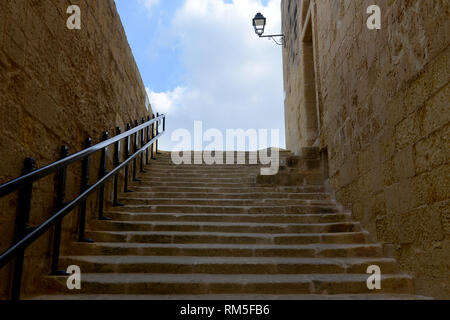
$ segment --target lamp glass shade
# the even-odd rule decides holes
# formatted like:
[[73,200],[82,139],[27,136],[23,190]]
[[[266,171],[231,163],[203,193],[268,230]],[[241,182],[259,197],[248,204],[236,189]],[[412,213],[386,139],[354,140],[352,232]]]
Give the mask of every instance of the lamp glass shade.
[[254,19],[253,20],[253,24],[256,34],[260,36],[264,33],[264,31],[266,23],[266,19],[261,13],[257,13]]

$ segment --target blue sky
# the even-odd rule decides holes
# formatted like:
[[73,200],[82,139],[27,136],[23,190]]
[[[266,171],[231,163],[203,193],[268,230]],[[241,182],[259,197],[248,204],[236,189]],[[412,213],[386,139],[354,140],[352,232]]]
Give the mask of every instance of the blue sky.
[[171,134],[175,129],[184,128],[192,132],[194,120],[203,120],[203,129],[216,128],[225,133],[225,129],[280,129],[280,146],[284,148],[284,124],[281,47],[266,39],[260,39],[255,35],[250,21],[257,12],[262,12],[267,18],[267,33],[279,33],[281,28],[280,0],[115,0],[120,15],[131,47],[149,96],[154,111],[167,114],[167,133],[161,141],[161,147],[166,150],[171,150],[178,143],[171,140]]

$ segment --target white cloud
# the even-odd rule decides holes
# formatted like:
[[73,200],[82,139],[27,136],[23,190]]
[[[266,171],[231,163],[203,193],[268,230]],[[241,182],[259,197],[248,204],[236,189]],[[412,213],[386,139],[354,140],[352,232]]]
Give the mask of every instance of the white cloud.
[[162,142],[164,148],[169,149],[175,144],[170,141],[170,130],[185,128],[192,130],[193,120],[203,120],[205,128],[218,128],[224,132],[228,128],[280,129],[282,141],[279,145],[284,146],[284,123],[282,65],[282,48],[271,41],[257,37],[252,26],[252,19],[257,12],[263,13],[267,19],[266,33],[280,33],[281,25],[280,0],[270,0],[266,6],[262,5],[261,0],[235,0],[231,3],[226,3],[222,0],[185,0],[183,5],[175,14],[169,31],[160,37],[171,38],[171,44],[175,43],[181,54],[181,59],[186,71],[181,84],[166,92],[149,92],[150,100],[154,110],[168,114],[167,122],[169,131]]
[[159,0],[140,0],[141,3],[148,9],[150,9],[155,6],[159,4]]
[[182,112],[183,108],[183,104],[185,100],[187,95],[186,88],[179,86],[181,87],[176,87],[173,91],[163,92],[160,93],[154,92],[148,88],[146,88],[147,94],[151,102],[152,108],[158,112],[163,113],[168,115],[175,114],[178,112]]

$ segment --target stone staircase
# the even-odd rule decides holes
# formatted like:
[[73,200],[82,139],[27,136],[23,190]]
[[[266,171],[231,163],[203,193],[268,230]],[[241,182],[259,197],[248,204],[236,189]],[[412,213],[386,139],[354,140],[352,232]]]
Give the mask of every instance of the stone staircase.
[[[352,221],[350,212],[343,210],[326,190],[319,168],[318,158],[312,157],[294,157],[288,152],[281,152],[282,169],[275,177],[258,177],[260,165],[173,165],[168,153],[161,154],[139,177],[141,181],[131,184],[132,193],[122,194],[120,200],[126,206],[109,208],[105,215],[111,217],[112,221],[97,221],[91,225],[87,236],[95,240],[94,244],[74,243],[70,250],[71,256],[62,256],[60,266],[79,265],[82,272],[81,290],[67,290],[65,277],[45,277],[43,284],[46,294],[34,299],[302,299],[362,299],[373,298],[384,299],[415,298],[412,278],[399,272],[395,259],[384,257],[382,245],[369,242],[367,232],[362,230],[358,222]],[[369,290],[365,282],[369,276],[366,272],[368,265],[378,265],[382,272],[381,290]]]

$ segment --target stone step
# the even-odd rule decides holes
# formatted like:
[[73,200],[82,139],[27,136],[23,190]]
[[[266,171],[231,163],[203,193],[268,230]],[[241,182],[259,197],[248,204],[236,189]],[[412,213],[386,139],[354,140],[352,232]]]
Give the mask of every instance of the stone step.
[[255,183],[257,178],[253,177],[195,177],[172,177],[168,176],[164,177],[159,177],[154,176],[150,177],[138,177],[143,183],[148,184],[152,184],[156,182],[163,182],[167,183],[174,182],[183,183],[181,182],[192,183],[209,183],[207,184],[215,183],[219,184],[224,183],[240,183],[238,184],[247,183]]
[[206,170],[202,171],[196,170],[172,170],[170,171],[151,168],[146,170],[146,172],[139,175],[140,177],[145,179],[155,177],[179,177],[190,178],[188,177],[197,178],[211,178],[215,177],[220,178],[238,178],[243,177],[254,178],[255,174],[259,174],[259,170],[254,170],[250,171],[246,170],[237,171],[213,170]]
[[135,185],[142,186],[155,186],[178,187],[205,187],[210,188],[208,187],[225,188],[242,188],[258,187],[260,186],[265,187],[269,187],[272,185],[266,184],[258,184],[250,182],[241,182],[243,183],[237,182],[194,182],[186,181],[182,182],[172,181],[156,181],[152,182],[148,181],[137,181],[132,183]]
[[234,300],[243,301],[259,301],[282,300],[367,300],[430,300],[431,298],[423,296],[410,294],[400,294],[390,293],[388,294],[370,293],[368,294],[286,294],[282,295],[272,294],[235,294],[231,295],[223,294],[173,295],[171,294],[163,295],[141,294],[143,295],[121,294],[77,294],[45,295],[26,298],[24,300],[82,300],[86,301],[97,300],[113,300],[117,301],[122,300],[185,300],[191,301],[195,300],[199,301],[218,300],[230,301]]
[[[254,160],[250,161],[249,159],[239,158],[241,159],[235,159],[229,163],[225,160],[220,163],[214,163],[210,164],[205,162],[201,163],[195,163],[193,159],[189,162],[178,163],[174,163],[171,159],[167,159],[155,161],[144,167],[147,168],[168,168],[177,167],[191,169],[208,169],[212,170],[217,169],[222,169],[233,168],[237,170],[246,170],[258,169],[262,167],[270,167],[270,163],[268,164],[263,164],[259,159],[255,162]],[[286,164],[287,157],[280,157],[278,161],[280,167]],[[273,158],[272,162],[276,165],[276,158]]]
[[[191,155],[183,154],[182,160],[185,162],[189,162],[192,164],[198,164],[202,163],[205,165],[207,165],[206,161],[210,162],[212,161],[217,162],[221,162],[217,164],[233,164],[228,162],[234,161],[234,163],[246,160],[248,163],[250,159],[253,162],[258,161],[259,163],[261,158],[258,153],[246,154],[240,154],[232,153],[228,154],[224,153],[220,154],[212,154],[208,152],[208,153],[189,154]],[[174,156],[170,155],[156,155],[157,161],[152,161],[151,164],[155,163],[178,162],[180,161],[180,154],[174,154]],[[288,153],[280,152],[282,153],[274,153],[273,156],[269,153],[268,156],[275,158],[277,154],[280,159],[286,159],[292,156],[292,153]],[[262,157],[267,156],[267,154],[263,152]]]
[[[198,164],[209,165],[205,161],[212,162],[214,161],[213,165],[230,164],[228,165],[237,164],[242,164],[242,162],[249,163],[261,162],[262,157],[257,153],[242,155],[244,154],[228,154],[222,153],[222,155],[217,154],[216,156],[212,155],[212,157],[210,153],[200,153],[195,155],[191,154],[189,157],[186,153],[182,159],[183,162],[187,162],[186,164]],[[152,161],[150,165],[155,163],[157,164],[172,163],[181,161],[179,155],[175,155],[173,158],[171,155],[156,155],[157,161]],[[288,153],[278,153],[279,160],[284,160],[292,156],[292,154]],[[269,155],[274,160],[277,154],[273,154],[273,156]],[[263,152],[262,156],[264,157],[267,155]]]
[[132,198],[145,198],[158,199],[156,198],[178,199],[182,198],[187,199],[195,199],[199,198],[208,199],[292,199],[315,200],[330,200],[331,198],[328,193],[292,193],[272,192],[234,193],[213,193],[191,192],[144,192],[137,191],[130,193],[123,193],[119,194],[119,198],[123,199]]
[[277,206],[270,205],[264,206],[228,206],[198,205],[130,205],[132,204],[121,207],[116,207],[114,211],[129,212],[145,212],[164,213],[168,212],[175,213],[207,213],[211,212],[218,213],[245,213],[252,214],[256,213],[277,214],[295,214],[330,213],[336,213],[340,211],[334,206],[315,205]]
[[[219,151],[224,153],[222,154],[229,154],[227,153],[234,154],[245,154],[245,155],[257,153],[262,152],[264,153],[269,152],[269,155],[272,150],[270,149],[262,149],[264,150],[252,151],[237,151],[233,150],[229,151]],[[157,156],[160,157],[171,157],[173,152],[169,151],[160,151],[159,149]],[[273,152],[277,152],[280,154],[293,155],[292,151],[283,149],[275,149],[277,150],[273,150]],[[186,151],[185,152],[197,155],[201,155],[205,153],[206,152],[211,153],[209,152],[214,152],[213,150],[193,151]],[[174,151],[175,154],[177,154],[177,151]]]
[[304,224],[282,223],[265,223],[207,222],[140,222],[136,221],[132,222],[116,221],[100,221],[95,223],[92,229],[106,231],[169,231],[192,232],[225,232],[248,233],[315,233],[338,232],[347,232],[360,231],[360,225],[356,222],[350,222],[330,223],[314,224],[310,223]]
[[[139,177],[142,184],[152,185],[156,183],[175,183],[198,184],[202,183],[207,185],[220,184],[228,185],[229,184],[245,184],[250,186],[263,185],[269,186],[283,183],[279,183],[280,177],[274,177],[278,180],[274,180],[273,176],[261,176],[257,179],[255,176],[251,177],[202,177],[198,178],[188,177],[158,177],[154,176],[152,177]],[[287,181],[290,183],[284,183],[285,185],[323,185],[323,177],[321,172],[316,174],[306,174],[287,175],[283,181]]]
[[217,164],[210,165],[204,164],[180,164],[178,165],[171,162],[162,163],[162,162],[157,161],[148,166],[147,165],[144,169],[150,168],[170,170],[170,171],[178,169],[179,170],[208,170],[212,171],[217,170],[228,170],[232,171],[239,170],[245,171],[248,170],[257,170],[262,167],[267,167],[269,166],[264,166],[260,164]]
[[[175,163],[172,158],[164,158],[158,157],[157,161],[153,161],[147,166],[159,166],[170,165],[193,166],[218,167],[225,166],[247,166],[266,165],[262,163],[263,158],[257,157],[234,157],[234,159],[221,158],[215,159],[195,159],[191,157],[191,159],[187,158],[182,160],[178,159],[174,159]],[[291,157],[287,156],[281,156],[281,154],[278,158],[279,163],[283,164]],[[276,157],[272,157],[272,161],[276,161]],[[270,159],[266,160],[270,162]],[[316,158],[315,161],[319,161]]]
[[262,187],[258,186],[254,187],[230,187],[222,188],[220,187],[190,186],[179,187],[175,186],[167,186],[143,185],[131,184],[130,187],[133,191],[150,192],[192,192],[215,193],[234,193],[265,192],[276,192],[299,193],[321,193],[325,192],[325,188],[322,186],[276,186]]
[[234,214],[228,213],[224,214],[216,213],[162,213],[128,212],[109,211],[105,214],[115,220],[128,221],[181,221],[204,222],[208,221],[213,222],[252,222],[275,223],[326,223],[350,221],[351,213],[307,214]]
[[381,257],[383,253],[381,244],[320,244],[298,245],[279,245],[231,244],[172,244],[142,243],[98,242],[93,244],[83,243],[76,243],[72,245],[69,251],[71,255],[120,255],[124,256],[128,255],[151,256],[197,256],[248,257],[357,257]]
[[390,274],[398,271],[394,259],[382,258],[314,258],[258,257],[202,257],[180,256],[173,257],[167,256],[62,256],[60,262],[63,269],[71,265],[77,265],[85,273],[159,273],[164,274],[168,273],[185,274],[195,273],[216,274],[332,274],[340,273],[345,274],[366,273],[368,267],[372,265],[378,265],[383,273]]
[[[381,290],[369,290],[366,283],[368,274],[313,274],[303,275],[281,274],[274,275],[262,274],[258,275],[250,274],[235,274],[231,275],[213,274],[136,274],[108,273],[104,274],[98,273],[83,273],[81,290],[75,292],[79,294],[187,294],[308,294],[347,294],[394,293],[411,294],[413,290],[413,283],[410,276],[398,274],[393,275],[387,274],[381,276]],[[43,285],[52,293],[67,294],[65,293],[75,294],[66,287],[66,277],[48,277]]]
[[132,183],[134,185],[141,186],[145,186],[149,187],[150,186],[163,187],[163,186],[172,188],[175,187],[193,187],[214,188],[241,188],[245,189],[255,187],[270,187],[273,185],[267,184],[259,184],[251,182],[204,182],[176,181],[152,181],[154,182],[146,181],[137,181]]
[[258,174],[260,171],[260,166],[255,165],[251,166],[224,165],[218,168],[217,165],[178,165],[172,164],[158,165],[154,164],[154,165],[144,167],[145,173],[139,173],[143,176],[150,175],[154,172],[157,173],[169,172],[175,174],[229,174],[234,175],[239,173],[242,174]]
[[134,194],[130,194],[125,197],[120,197],[120,202],[129,205],[177,205],[196,206],[196,205],[205,206],[259,206],[263,207],[268,206],[318,206],[331,207],[336,206],[336,202],[332,200],[294,199],[265,198],[253,199],[235,199],[193,198],[177,198],[173,199],[167,198],[152,198],[135,196]]
[[[82,290],[68,291],[65,277],[46,276],[41,286],[50,296],[58,294],[58,299],[81,297],[115,297],[122,299],[137,297],[144,299],[182,297],[210,297],[227,296],[234,300],[240,297],[303,297],[316,298],[351,297],[362,298],[401,297],[414,300],[412,277],[400,274],[396,260],[384,257],[382,244],[369,243],[369,233],[361,229],[359,222],[352,221],[350,212],[343,211],[327,190],[317,169],[318,148],[310,148],[302,151],[306,160],[298,157],[289,162],[285,160],[293,154],[286,152],[280,155],[281,164],[297,165],[296,169],[281,167],[287,186],[277,186],[278,180],[273,178],[261,179],[256,183],[262,165],[205,165],[174,165],[169,152],[157,156],[159,161],[152,161],[138,177],[140,181],[130,182],[130,189],[135,192],[120,193],[119,200],[124,206],[106,208],[105,215],[113,219],[108,221],[89,221],[86,237],[94,239],[95,243],[72,243],[60,258],[60,266],[79,265],[82,271]],[[366,271],[369,265],[378,265],[382,272],[381,290],[368,290],[366,282],[370,275]]]
[[326,233],[289,234],[289,233],[278,234],[256,233],[208,232],[179,232],[173,231],[169,232],[161,231],[91,231],[86,233],[88,237],[97,242],[130,242],[153,243],[211,243],[234,244],[301,244],[324,243],[368,243],[368,234],[366,231],[352,232]]

